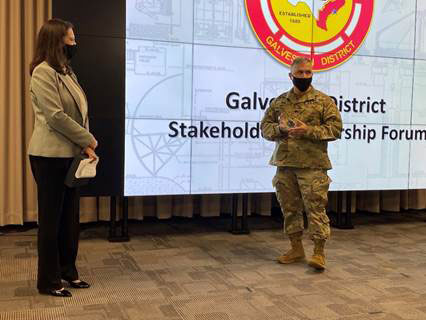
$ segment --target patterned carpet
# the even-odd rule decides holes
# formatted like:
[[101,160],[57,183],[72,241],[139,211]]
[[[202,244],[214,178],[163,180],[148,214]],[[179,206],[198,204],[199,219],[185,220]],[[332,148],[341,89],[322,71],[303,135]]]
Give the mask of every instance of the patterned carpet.
[[[274,259],[288,245],[281,232],[280,222],[270,218],[250,218],[251,235],[233,236],[225,231],[229,219],[219,218],[205,219],[133,222],[130,226],[132,240],[128,243],[110,243],[106,241],[107,226],[98,224],[85,226],[81,238],[78,264],[81,278],[91,283],[93,288],[85,290],[70,289],[74,297],[65,299],[39,295],[35,288],[36,266],[36,229],[19,232],[10,232],[10,227],[0,238],[0,320],[37,319],[76,319],[93,320],[110,319],[190,320],[265,319],[302,320],[375,320],[426,319],[426,225],[424,212],[403,215],[361,215],[356,218],[356,229],[347,231],[333,229],[333,237],[328,246],[328,270],[323,273],[312,272],[304,263],[286,266],[277,264]],[[312,253],[312,244],[305,240],[307,252]]]

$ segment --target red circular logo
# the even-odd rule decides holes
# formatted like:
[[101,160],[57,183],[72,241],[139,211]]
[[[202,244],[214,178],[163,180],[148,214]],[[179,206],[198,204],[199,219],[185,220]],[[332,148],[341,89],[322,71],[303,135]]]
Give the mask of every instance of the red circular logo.
[[305,56],[313,59],[313,71],[322,71],[337,67],[352,57],[362,44],[369,30],[372,20],[374,8],[374,0],[245,0],[246,11],[252,27],[260,42],[275,59],[289,66],[296,56]]

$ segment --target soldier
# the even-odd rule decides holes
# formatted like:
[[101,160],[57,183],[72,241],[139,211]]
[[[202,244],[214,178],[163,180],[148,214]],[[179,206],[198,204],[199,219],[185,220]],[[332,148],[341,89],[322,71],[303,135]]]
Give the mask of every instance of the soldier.
[[325,94],[315,89],[311,85],[313,72],[311,59],[300,57],[295,59],[291,66],[290,78],[295,86],[289,91],[282,94],[274,100],[266,111],[261,123],[262,136],[266,139],[275,142],[275,149],[270,161],[271,165],[277,166],[277,172],[272,182],[285,219],[285,231],[290,238],[291,248],[288,252],[278,257],[278,263],[287,264],[303,260],[305,256],[302,240],[304,227],[303,210],[305,209],[308,216],[310,236],[314,243],[314,254],[307,264],[318,270],[325,270],[325,262],[324,245],[330,234],[329,220],[326,214],[327,196],[331,180],[326,171],[332,168],[327,152],[328,142],[341,138],[342,122],[340,114],[333,100]]

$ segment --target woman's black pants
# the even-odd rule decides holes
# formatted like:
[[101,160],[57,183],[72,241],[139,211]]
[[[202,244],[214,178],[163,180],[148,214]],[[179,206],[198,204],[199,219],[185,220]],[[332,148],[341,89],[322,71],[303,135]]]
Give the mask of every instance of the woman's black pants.
[[38,269],[37,286],[38,290],[56,290],[63,287],[61,279],[70,281],[79,279],[75,263],[77,258],[79,234],[79,193],[77,188],[69,188],[64,183],[67,172],[72,162],[73,158],[52,158],[46,157],[30,156],[31,169],[37,185],[38,207]]

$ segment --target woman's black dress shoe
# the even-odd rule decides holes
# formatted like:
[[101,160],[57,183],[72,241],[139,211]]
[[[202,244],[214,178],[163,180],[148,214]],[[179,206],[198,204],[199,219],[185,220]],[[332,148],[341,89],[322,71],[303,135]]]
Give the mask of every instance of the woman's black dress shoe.
[[57,297],[72,297],[72,293],[67,290],[63,289],[61,290],[39,290],[40,295],[41,294],[50,295]]
[[77,282],[68,280],[64,280],[68,282],[71,287],[79,289],[89,288],[90,286],[91,285],[84,281],[81,281],[81,280]]

